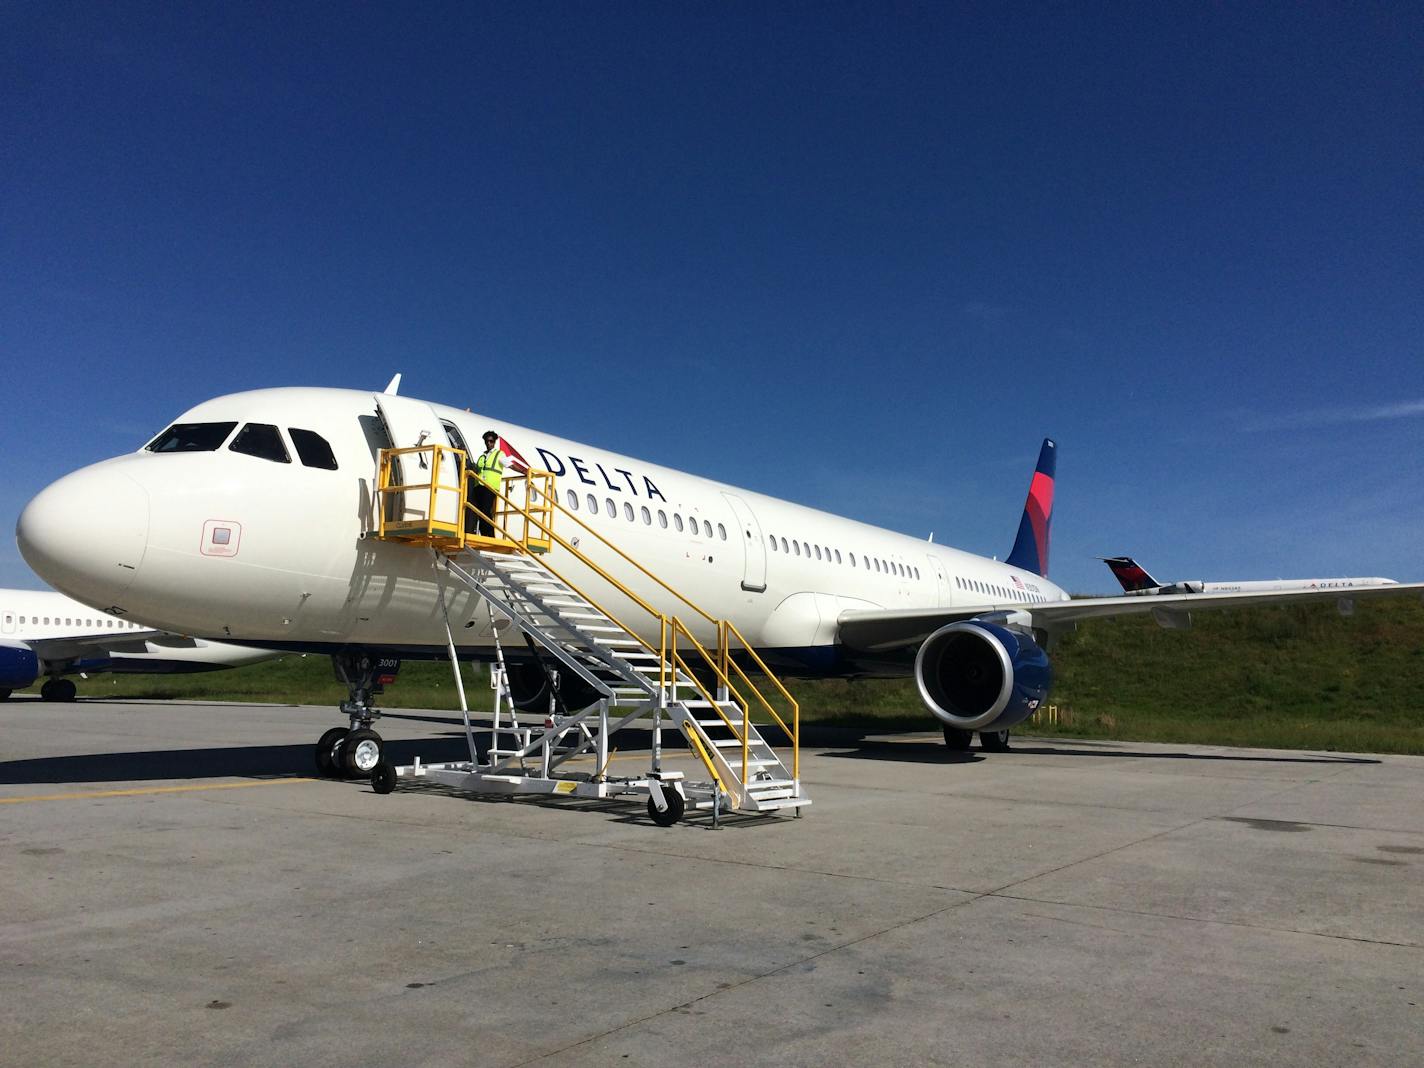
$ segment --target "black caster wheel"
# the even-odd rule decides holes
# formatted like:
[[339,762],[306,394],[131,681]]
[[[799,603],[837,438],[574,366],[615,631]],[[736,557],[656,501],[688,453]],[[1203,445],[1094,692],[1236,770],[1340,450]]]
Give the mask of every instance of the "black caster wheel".
[[655,799],[650,797],[648,801],[648,814],[655,824],[665,827],[670,827],[681,819],[685,810],[685,801],[682,795],[672,786],[665,785],[662,789],[663,797],[667,807],[665,811],[659,811]]
[[383,760],[371,771],[371,785],[374,792],[383,795],[392,793],[395,789],[398,779],[395,768]]

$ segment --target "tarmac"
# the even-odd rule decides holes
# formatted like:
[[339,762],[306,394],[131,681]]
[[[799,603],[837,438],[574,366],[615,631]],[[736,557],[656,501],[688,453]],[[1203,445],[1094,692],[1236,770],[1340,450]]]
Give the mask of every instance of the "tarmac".
[[[320,707],[84,701],[61,706],[19,696],[0,706],[0,1065],[613,1065],[1424,1064],[1424,758],[1018,738],[1010,754],[949,754],[935,734],[816,734],[802,752],[802,776],[815,802],[805,815],[654,826],[640,803],[470,798],[411,783],[384,797],[365,784],[313,778],[312,743],[337,717]],[[378,724],[396,758],[459,759],[464,745],[457,717],[445,712],[393,712]],[[635,775],[646,762],[624,750],[611,771]]]

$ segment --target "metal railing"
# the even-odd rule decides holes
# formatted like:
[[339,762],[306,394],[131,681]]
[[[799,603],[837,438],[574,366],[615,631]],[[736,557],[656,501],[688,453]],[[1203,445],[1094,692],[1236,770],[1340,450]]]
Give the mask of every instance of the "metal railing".
[[[754,705],[786,734],[792,749],[792,778],[799,781],[799,704],[732,622],[712,615],[558,501],[552,472],[533,470],[504,479],[513,490],[523,486],[524,505],[502,489],[495,490],[495,515],[486,516],[468,499],[466,477],[457,477],[458,487],[439,483],[442,453],[454,454],[453,469],[463,475],[467,458],[461,450],[436,444],[381,451],[377,491],[380,536],[434,544],[446,549],[491,548],[548,554],[557,544],[649,617],[648,634],[657,632],[656,646],[550,563],[547,554],[541,564],[558,579],[581,593],[593,606],[659,660],[659,689],[676,702],[682,673],[741,743],[741,784],[749,783],[752,710]],[[681,617],[661,611],[553,528],[557,512],[716,630],[716,649],[706,649]],[[429,503],[420,518],[388,521],[390,494],[427,490]],[[430,482],[389,484],[400,457],[431,453]],[[789,708],[789,725],[739,660],[760,670]],[[494,539],[464,532],[465,515],[485,520],[499,536]],[[719,784],[726,787],[701,742],[689,734],[689,742]],[[456,520],[442,517],[440,493],[457,493]],[[740,724],[721,707],[728,699],[741,710]],[[718,694],[711,693],[702,678],[710,673]],[[400,497],[402,511],[415,511],[408,497]]]

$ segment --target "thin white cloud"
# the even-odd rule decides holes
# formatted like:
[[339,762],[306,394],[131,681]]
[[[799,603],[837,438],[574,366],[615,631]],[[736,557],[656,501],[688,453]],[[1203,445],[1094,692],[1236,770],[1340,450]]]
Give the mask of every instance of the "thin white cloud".
[[1274,415],[1261,415],[1257,413],[1242,412],[1243,429],[1250,431],[1265,431],[1295,429],[1307,429],[1315,427],[1394,420],[1424,416],[1424,399],[1383,405],[1346,407],[1308,410]]

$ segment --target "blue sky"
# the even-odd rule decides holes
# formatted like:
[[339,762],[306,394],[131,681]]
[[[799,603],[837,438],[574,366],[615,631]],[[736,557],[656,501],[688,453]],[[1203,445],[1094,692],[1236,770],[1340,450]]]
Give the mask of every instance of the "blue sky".
[[[285,383],[378,388],[400,370],[406,393],[481,411],[985,554],[1008,552],[1041,437],[1061,443],[1051,576],[1074,591],[1112,588],[1097,555],[1132,553],[1163,577],[1220,579],[1367,574],[1424,580],[1424,92],[1424,11],[1417,5],[1093,5],[1091,9],[897,4],[115,5],[11,4],[0,52],[0,344],[7,386],[0,517],[7,526],[41,486],[75,467],[136,447],[193,403],[224,392]],[[0,551],[0,586],[39,587],[8,537]]]

